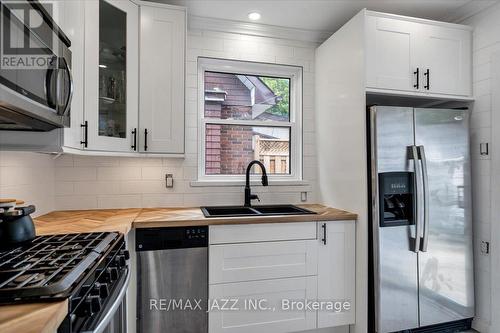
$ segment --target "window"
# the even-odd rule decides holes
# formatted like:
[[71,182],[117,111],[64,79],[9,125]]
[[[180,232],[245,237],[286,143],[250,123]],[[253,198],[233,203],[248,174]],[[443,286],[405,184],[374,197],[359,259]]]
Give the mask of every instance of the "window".
[[[201,58],[198,61],[199,89],[199,110],[200,117],[199,130],[200,146],[198,179],[204,181],[237,181],[243,179],[248,163],[253,160],[260,160],[265,166],[271,180],[302,180],[302,71],[301,67],[213,59]],[[254,167],[252,174],[261,173],[260,168]]]

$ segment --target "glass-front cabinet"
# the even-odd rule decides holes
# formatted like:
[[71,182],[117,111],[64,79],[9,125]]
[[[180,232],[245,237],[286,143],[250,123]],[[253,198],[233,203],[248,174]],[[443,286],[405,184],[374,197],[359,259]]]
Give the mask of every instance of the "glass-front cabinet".
[[87,149],[108,151],[127,152],[136,152],[138,112],[138,42],[138,20],[139,10],[137,5],[127,0],[87,0],[85,4],[85,108],[85,120],[82,125],[82,147]]

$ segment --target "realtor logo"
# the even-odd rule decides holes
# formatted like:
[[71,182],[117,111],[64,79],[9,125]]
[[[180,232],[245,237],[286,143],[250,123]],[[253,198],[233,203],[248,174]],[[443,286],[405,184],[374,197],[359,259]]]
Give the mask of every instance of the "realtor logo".
[[[33,5],[26,1],[14,0],[2,0],[0,4],[0,22],[1,26],[0,41],[0,67],[2,70],[15,69],[44,69],[53,68],[56,64],[55,57],[52,51],[57,40],[54,40],[54,35],[44,21],[44,14],[41,9]],[[53,7],[51,3],[44,3],[42,8],[51,16]]]

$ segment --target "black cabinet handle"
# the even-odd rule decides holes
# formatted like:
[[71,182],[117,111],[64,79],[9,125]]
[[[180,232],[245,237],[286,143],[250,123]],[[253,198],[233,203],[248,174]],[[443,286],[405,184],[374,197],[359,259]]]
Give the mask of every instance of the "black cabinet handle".
[[424,85],[424,88],[428,90],[429,90],[430,86],[430,71],[428,68],[424,74],[425,77],[426,75],[426,85]]
[[84,123],[80,125],[84,130],[84,140],[80,141],[80,145],[81,143],[86,149],[88,146],[88,121],[84,121]]
[[135,152],[137,149],[137,128],[135,128],[132,130],[133,140],[133,145],[131,147]]
[[144,151],[147,151],[148,147],[147,142],[148,132],[147,127],[144,131],[145,138],[144,139]]
[[324,223],[322,224],[323,234],[323,238],[321,240],[325,246],[327,243],[326,228],[326,223]]
[[413,72],[413,73],[416,77],[416,82],[413,86],[414,88],[419,89],[419,68],[417,68],[416,71]]

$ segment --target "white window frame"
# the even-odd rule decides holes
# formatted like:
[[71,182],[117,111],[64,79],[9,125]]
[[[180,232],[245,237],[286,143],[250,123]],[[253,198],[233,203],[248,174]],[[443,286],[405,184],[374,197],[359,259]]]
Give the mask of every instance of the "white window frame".
[[[290,174],[268,174],[269,181],[276,184],[280,182],[285,183],[302,181],[303,177],[303,144],[302,117],[303,71],[302,67],[285,65],[229,60],[198,57],[198,63],[198,182],[229,183],[239,183],[245,181],[245,175],[206,175],[205,170],[205,136],[206,124],[237,125],[243,125],[265,127],[290,127]],[[206,71],[236,74],[242,74],[286,78],[290,78],[290,122],[272,121],[256,121],[223,119],[205,118],[205,84],[204,79]],[[251,181],[260,181],[260,175],[256,174],[251,175]]]

